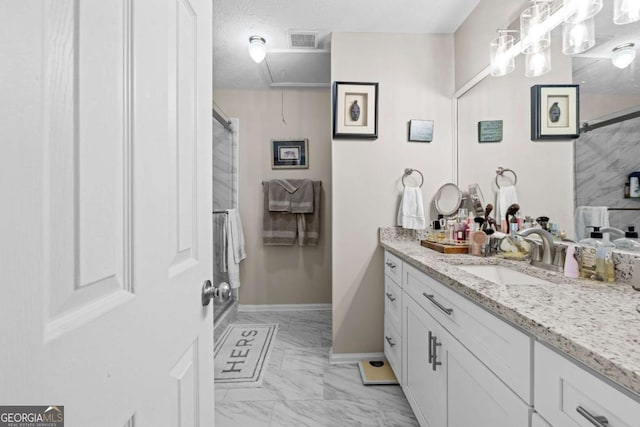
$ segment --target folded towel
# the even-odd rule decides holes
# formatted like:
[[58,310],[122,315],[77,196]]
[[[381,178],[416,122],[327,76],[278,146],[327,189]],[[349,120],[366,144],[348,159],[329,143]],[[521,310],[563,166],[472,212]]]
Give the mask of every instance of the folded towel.
[[404,189],[397,216],[397,224],[408,229],[424,229],[426,226],[426,222],[424,212],[423,202],[421,189],[418,187],[405,187]]
[[508,224],[506,224],[506,213],[510,205],[518,202],[515,186],[511,185],[512,186],[505,186],[498,188],[497,192],[496,209],[496,223],[500,224],[501,226],[500,230],[504,232],[508,232]]
[[298,242],[300,246],[316,246],[319,244],[320,228],[321,216],[320,218],[321,181],[313,181],[310,187],[312,189],[313,199],[313,206],[314,208],[311,213],[297,213]]
[[586,228],[588,226],[609,227],[609,212],[607,207],[601,207],[581,206],[576,208],[574,215],[575,233],[575,240],[578,241],[584,239],[590,235]]
[[269,197],[272,185],[283,188],[281,185],[265,181],[263,184],[263,193],[264,197],[263,210],[263,245],[294,245],[296,240],[297,222],[296,214],[292,214],[285,212],[273,212],[269,210]]
[[238,288],[240,285],[239,270],[239,263],[246,257],[246,253],[244,245],[244,237],[240,217],[237,209],[229,209],[227,212],[226,230],[227,240],[227,249],[226,254],[227,268],[229,283],[232,288]]
[[312,181],[308,179],[290,180],[275,179],[270,181],[269,198],[269,211],[276,212],[307,213],[313,212],[313,185]]

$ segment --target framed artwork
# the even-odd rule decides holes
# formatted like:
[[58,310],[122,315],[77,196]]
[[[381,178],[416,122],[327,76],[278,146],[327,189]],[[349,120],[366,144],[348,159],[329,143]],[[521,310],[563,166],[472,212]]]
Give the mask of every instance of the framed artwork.
[[580,132],[579,121],[579,85],[533,85],[531,89],[531,140],[556,140],[577,138]]
[[346,82],[334,82],[333,91],[333,139],[377,139],[378,119],[378,83]]
[[488,121],[478,121],[478,142],[481,143],[497,142],[501,142],[503,138],[503,120],[492,120]]
[[303,169],[309,167],[308,148],[308,139],[294,139],[290,140],[271,140],[271,147],[272,169]]
[[431,142],[433,139],[433,130],[434,124],[433,120],[423,120],[413,119],[409,121],[409,142]]

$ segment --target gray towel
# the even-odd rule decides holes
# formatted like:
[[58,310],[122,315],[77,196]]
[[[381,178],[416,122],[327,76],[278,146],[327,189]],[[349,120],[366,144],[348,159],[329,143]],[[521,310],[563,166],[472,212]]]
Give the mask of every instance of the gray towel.
[[227,223],[227,214],[213,214],[214,230],[214,245],[215,259],[218,270],[221,273],[227,272],[227,259],[226,255],[227,247],[227,233],[226,229]]
[[264,204],[263,205],[263,245],[294,245],[296,240],[297,223],[296,214],[292,214],[285,212],[273,212],[269,210],[269,196],[271,192],[271,187],[275,186],[283,188],[281,185],[272,183],[265,181],[263,185]]
[[311,180],[307,179],[294,179],[290,180],[274,179],[269,182],[269,201],[268,207],[269,211],[274,212],[309,213],[313,212],[314,207],[313,204],[313,184]]
[[321,218],[320,213],[321,187],[321,181],[313,181],[312,185],[313,193],[313,198],[314,208],[312,213],[297,214],[298,240],[300,246],[317,246],[319,243]]

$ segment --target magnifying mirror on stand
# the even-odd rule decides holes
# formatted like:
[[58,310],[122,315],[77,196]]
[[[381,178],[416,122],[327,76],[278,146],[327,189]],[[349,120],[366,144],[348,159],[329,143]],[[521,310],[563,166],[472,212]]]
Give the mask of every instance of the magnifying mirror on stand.
[[456,214],[461,204],[462,198],[462,193],[456,185],[452,183],[446,183],[439,188],[434,197],[433,201],[433,205],[437,213],[447,217]]

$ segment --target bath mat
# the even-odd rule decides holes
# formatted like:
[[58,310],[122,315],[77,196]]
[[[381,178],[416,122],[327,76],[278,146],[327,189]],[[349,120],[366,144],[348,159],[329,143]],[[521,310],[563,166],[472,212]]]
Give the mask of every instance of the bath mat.
[[398,384],[397,378],[388,362],[385,360],[383,361],[361,361],[358,365],[363,384],[366,385],[387,385]]
[[230,324],[222,334],[214,349],[214,383],[222,388],[259,387],[266,369],[268,359],[277,331],[277,324]]

